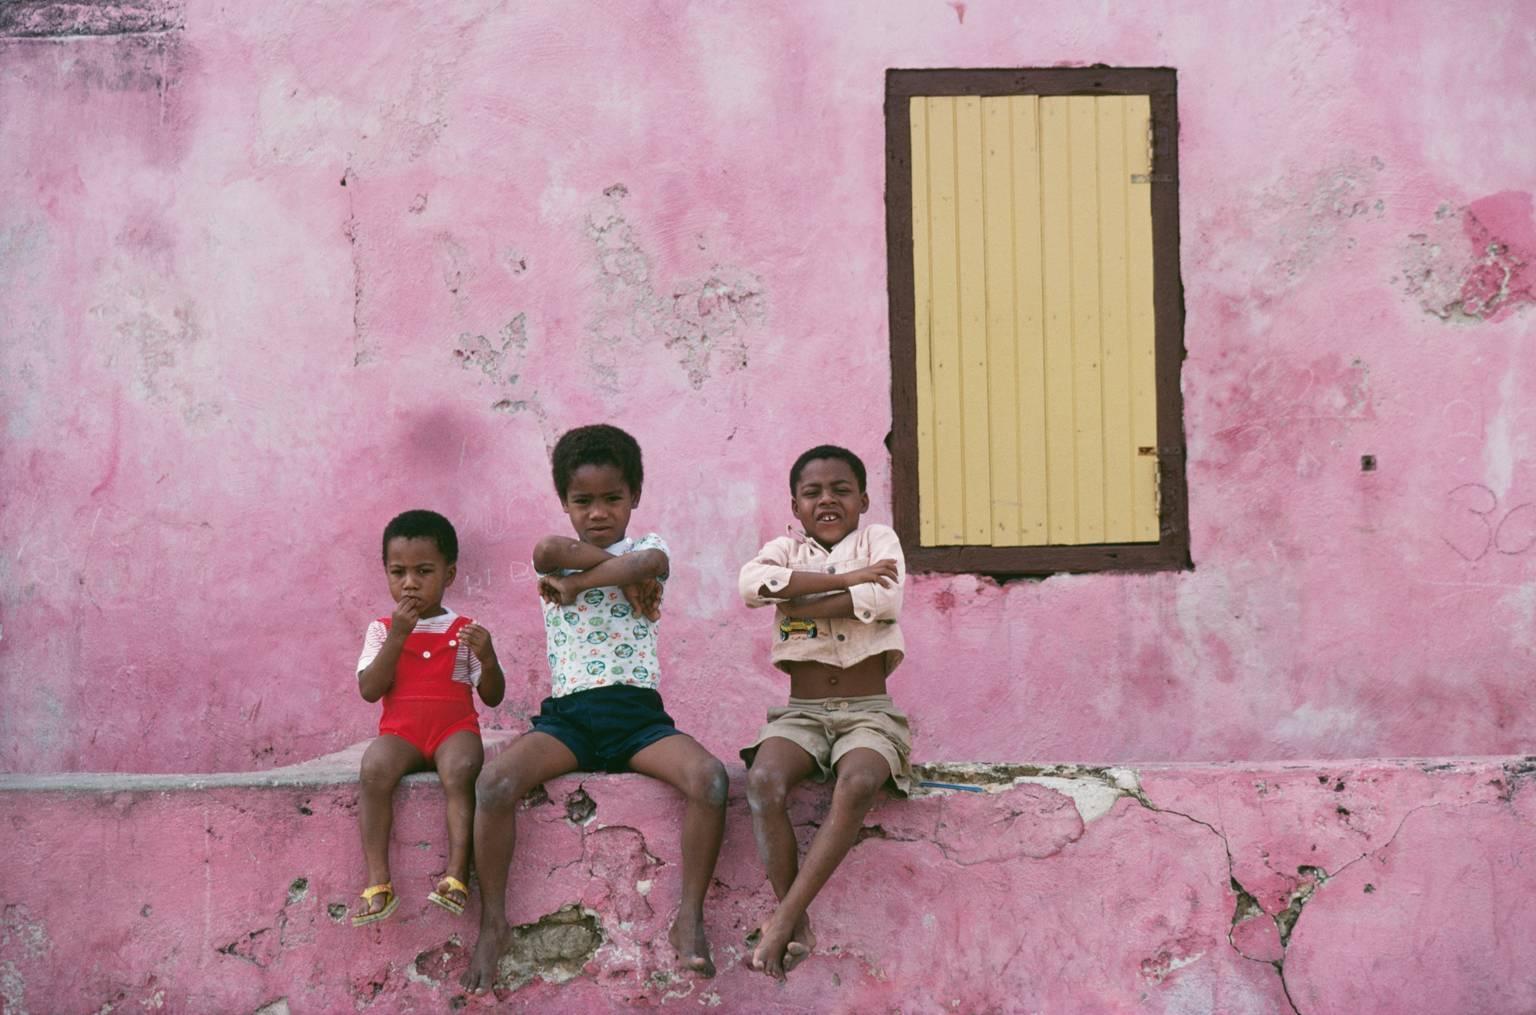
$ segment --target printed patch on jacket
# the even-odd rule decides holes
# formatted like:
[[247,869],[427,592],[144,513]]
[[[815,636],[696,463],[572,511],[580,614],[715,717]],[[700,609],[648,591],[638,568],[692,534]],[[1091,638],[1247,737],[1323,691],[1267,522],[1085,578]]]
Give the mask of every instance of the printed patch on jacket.
[[779,624],[780,641],[813,639],[817,637],[818,629],[816,622],[812,620],[786,618]]

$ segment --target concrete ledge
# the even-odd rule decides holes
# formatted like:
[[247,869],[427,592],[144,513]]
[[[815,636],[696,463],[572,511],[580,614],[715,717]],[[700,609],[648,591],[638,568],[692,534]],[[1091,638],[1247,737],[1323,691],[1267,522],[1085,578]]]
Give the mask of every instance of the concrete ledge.
[[[876,807],[863,838],[813,908],[820,950],[782,986],[739,967],[745,935],[770,908],[735,767],[726,841],[707,911],[721,975],[709,982],[675,974],[665,934],[677,898],[680,801],[665,785],[637,776],[579,775],[553,781],[525,803],[508,903],[521,928],[497,994],[529,1010],[591,1012],[637,1005],[746,1011],[1098,1011],[1509,1012],[1536,1009],[1536,925],[1526,904],[1536,893],[1536,758],[1492,758],[1127,768],[1009,765],[928,765],[923,777],[971,789],[939,789]],[[470,1004],[455,984],[473,942],[478,902],[456,919],[425,900],[444,859],[443,802],[433,775],[410,777],[398,795],[392,863],[403,903],[390,921],[357,931],[344,918],[363,882],[355,812],[358,748],[263,774],[0,776],[0,846],[9,862],[0,897],[0,1001],[8,1012],[171,1010],[299,1012],[440,1010]],[[825,815],[827,792],[812,787],[798,795],[793,816],[805,842]]]
[[[107,793],[118,792],[170,792],[233,788],[317,788],[357,784],[363,754],[371,740],[365,740],[339,751],[298,764],[251,772],[195,773],[84,773],[0,774],[0,793],[15,792]],[[486,760],[493,758],[515,739],[516,734],[508,731],[484,730],[482,736]],[[417,773],[404,779],[406,785],[435,784],[437,777],[432,773]]]

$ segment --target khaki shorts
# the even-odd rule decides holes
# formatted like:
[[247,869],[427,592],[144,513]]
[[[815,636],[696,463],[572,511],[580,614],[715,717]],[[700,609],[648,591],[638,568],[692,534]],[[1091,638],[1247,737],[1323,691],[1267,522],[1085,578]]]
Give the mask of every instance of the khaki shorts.
[[808,699],[791,697],[786,707],[769,709],[766,723],[751,746],[739,752],[749,767],[761,743],[772,737],[784,738],[802,748],[814,759],[817,769],[814,779],[824,783],[833,775],[837,762],[852,749],[866,748],[879,752],[891,769],[890,787],[903,796],[909,794],[912,778],[910,763],[911,739],[907,716],[895,707],[889,694],[842,698]]

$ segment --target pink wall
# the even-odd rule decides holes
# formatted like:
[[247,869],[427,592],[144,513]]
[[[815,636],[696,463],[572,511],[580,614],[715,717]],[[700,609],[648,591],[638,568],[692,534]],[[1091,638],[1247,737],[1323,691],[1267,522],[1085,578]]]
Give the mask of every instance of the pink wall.
[[648,451],[649,481],[636,525],[665,533],[676,555],[666,623],[664,692],[679,719],[722,755],[737,748],[785,687],[765,663],[765,620],[734,600],[736,566],[787,521],[784,472],[795,452],[824,439],[850,444],[871,462],[875,519],[890,517],[881,75],[888,66],[1168,65],[1179,69],[1192,572],[997,583],[964,576],[915,578],[907,602],[908,661],[893,686],[914,717],[920,758],[1235,759],[1521,752],[1536,728],[1530,661],[1536,638],[1536,353],[1536,222],[1532,215],[1536,12],[1530,4],[1190,4],[973,3],[465,5],[158,2],[172,28],[147,34],[0,40],[0,683],[0,770],[262,769],[363,739],[376,721],[349,675],[365,622],[388,606],[375,541],[385,519],[403,507],[436,506],[458,522],[464,549],[454,606],[491,626],[509,671],[510,695],[489,722],[516,729],[548,685],[528,555],[535,538],[560,526],[545,454],[561,428],[605,418],[634,430]]
[[[727,836],[705,914],[720,974],[710,981],[679,974],[665,937],[679,891],[679,796],[658,782],[633,775],[561,777],[522,812],[508,916],[526,930],[502,965],[496,1010],[587,1013],[645,1008],[726,1012],[1075,1012],[1252,1015],[1431,1015],[1528,1012],[1536,1008],[1536,931],[1528,902],[1536,890],[1532,758],[1454,762],[1151,766],[1133,770],[1059,772],[1045,784],[982,771],[992,793],[940,792],[876,805],[869,829],[813,905],[818,951],[781,985],[742,966],[744,939],[772,900],[753,847],[739,764],[733,765]],[[0,1008],[7,1012],[136,1011],[442,1013],[465,1003],[456,979],[467,967],[480,900],[455,919],[424,898],[443,863],[442,796],[432,776],[412,777],[397,796],[393,877],[403,901],[391,920],[359,931],[344,923],[363,874],[355,848],[356,753],[291,769],[204,778],[106,775],[0,776],[8,880],[0,913]],[[798,793],[792,815],[804,839],[825,816],[826,793]],[[569,820],[566,802],[580,791],[594,808],[582,822]],[[552,921],[564,907],[588,929]]]

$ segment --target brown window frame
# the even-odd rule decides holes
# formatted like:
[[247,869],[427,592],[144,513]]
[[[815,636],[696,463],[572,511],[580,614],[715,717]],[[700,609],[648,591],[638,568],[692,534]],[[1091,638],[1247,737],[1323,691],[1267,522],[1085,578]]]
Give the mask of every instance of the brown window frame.
[[[893,428],[891,435],[894,523],[911,570],[1014,576],[1077,572],[1177,570],[1190,568],[1186,463],[1180,374],[1185,353],[1183,341],[1184,311],[1179,256],[1176,71],[1170,68],[1089,68],[975,69],[888,69],[886,73],[886,200]],[[1009,547],[961,545],[921,547],[919,535],[916,349],[909,99],[916,96],[996,96],[1017,94],[1048,96],[1148,95],[1153,124],[1153,147],[1150,179],[1152,220],[1155,375],[1158,435],[1159,542],[1121,543]]]

